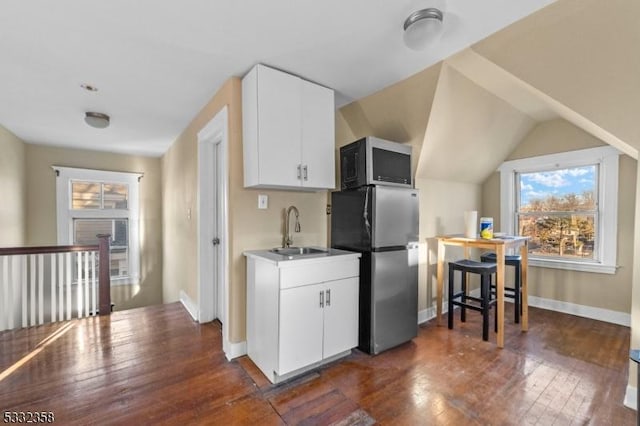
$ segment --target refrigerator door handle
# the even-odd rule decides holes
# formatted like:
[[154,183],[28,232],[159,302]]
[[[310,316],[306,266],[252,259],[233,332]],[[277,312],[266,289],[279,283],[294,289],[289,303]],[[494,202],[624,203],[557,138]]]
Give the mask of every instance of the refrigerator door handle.
[[368,216],[368,212],[369,196],[370,187],[367,187],[365,193],[364,211],[363,214],[364,222],[367,234],[369,238],[369,241],[371,241],[371,228]]

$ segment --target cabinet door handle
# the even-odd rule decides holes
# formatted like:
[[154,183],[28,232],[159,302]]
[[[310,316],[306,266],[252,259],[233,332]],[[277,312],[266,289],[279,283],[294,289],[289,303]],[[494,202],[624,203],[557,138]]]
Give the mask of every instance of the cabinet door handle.
[[323,308],[324,306],[324,292],[322,291],[318,294],[320,294],[320,300],[319,304],[320,308]]
[[308,167],[309,166],[305,165],[303,167],[303,172],[304,180],[307,181],[308,179]]
[[300,180],[301,178],[301,167],[300,163],[297,167],[297,179]]
[[330,306],[331,302],[331,290],[329,289],[327,290],[326,291],[326,306]]

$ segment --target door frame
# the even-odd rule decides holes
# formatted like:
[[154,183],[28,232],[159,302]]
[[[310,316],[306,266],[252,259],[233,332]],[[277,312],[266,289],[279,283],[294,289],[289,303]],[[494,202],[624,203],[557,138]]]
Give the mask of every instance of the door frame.
[[[197,221],[197,235],[198,245],[197,255],[198,311],[197,320],[201,323],[209,322],[217,318],[222,322],[222,333],[223,351],[227,354],[231,345],[229,338],[229,261],[228,200],[228,109],[225,105],[198,133],[197,138],[198,142]],[[215,283],[208,277],[212,277],[214,273],[213,263],[204,261],[213,257],[214,250],[211,241],[214,223],[204,212],[215,208],[218,230],[218,237],[221,241],[218,252],[218,269],[217,273],[218,293],[222,299],[222,312],[216,312],[217,305]],[[217,191],[220,204],[216,210],[211,185],[214,170],[217,170]],[[217,164],[213,165],[213,152],[217,148]]]

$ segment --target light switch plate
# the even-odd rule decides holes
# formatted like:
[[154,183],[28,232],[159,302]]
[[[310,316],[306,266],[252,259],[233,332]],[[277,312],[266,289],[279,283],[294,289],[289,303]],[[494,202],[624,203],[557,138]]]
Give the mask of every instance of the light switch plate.
[[258,209],[267,209],[268,207],[268,195],[264,194],[259,194],[258,197]]

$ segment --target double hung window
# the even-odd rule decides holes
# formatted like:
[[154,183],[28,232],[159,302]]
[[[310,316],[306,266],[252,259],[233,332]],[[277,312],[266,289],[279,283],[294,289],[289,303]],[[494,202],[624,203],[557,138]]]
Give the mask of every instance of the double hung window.
[[111,283],[127,283],[136,284],[139,280],[138,201],[138,182],[139,174],[59,167],[53,167],[58,174],[57,183],[58,244],[91,245],[99,243],[96,234],[111,234],[110,267]]
[[501,212],[502,228],[507,232],[530,237],[529,252],[532,265],[555,268],[607,273],[614,273],[616,263],[618,151],[610,147],[604,147],[508,161],[501,166]]

